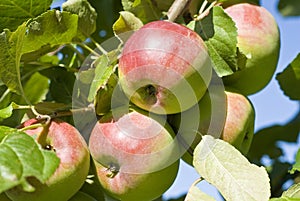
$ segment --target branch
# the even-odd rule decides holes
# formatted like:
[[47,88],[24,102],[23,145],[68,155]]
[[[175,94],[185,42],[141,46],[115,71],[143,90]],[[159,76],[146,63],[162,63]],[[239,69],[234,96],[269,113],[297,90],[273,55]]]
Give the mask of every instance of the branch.
[[172,22],[176,20],[178,16],[182,14],[185,9],[187,8],[191,1],[192,0],[175,0],[169,9],[167,13],[168,18],[169,19],[167,20]]

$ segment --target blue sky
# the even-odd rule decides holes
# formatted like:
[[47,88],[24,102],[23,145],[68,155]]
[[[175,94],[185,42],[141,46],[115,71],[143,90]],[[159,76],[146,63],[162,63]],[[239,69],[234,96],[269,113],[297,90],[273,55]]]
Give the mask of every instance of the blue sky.
[[[290,101],[282,92],[277,81],[274,76],[268,86],[258,93],[249,97],[255,107],[256,113],[256,119],[255,124],[256,130],[276,124],[283,124],[293,117],[298,112],[298,103],[294,101]],[[281,34],[281,48],[279,61],[276,73],[281,72],[300,52],[300,17],[282,17],[277,10],[277,4],[278,0],[260,0],[263,7],[270,11],[277,21]],[[199,176],[194,169],[187,165],[182,163],[180,167],[180,172],[174,184],[165,194],[166,197],[177,197],[186,192],[190,186]],[[290,146],[286,144],[281,144],[285,147],[286,156],[286,160],[291,161],[294,159],[294,155],[297,150],[297,146]],[[201,182],[200,188],[207,193],[214,196],[217,200],[221,200],[216,190],[207,184]]]

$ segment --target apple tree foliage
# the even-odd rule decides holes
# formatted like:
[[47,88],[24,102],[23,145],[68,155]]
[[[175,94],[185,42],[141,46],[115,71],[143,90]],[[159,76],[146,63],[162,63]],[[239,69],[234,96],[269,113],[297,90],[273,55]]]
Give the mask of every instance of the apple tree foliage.
[[[52,0],[13,1],[9,0],[2,0],[0,4],[0,148],[0,194],[20,184],[25,192],[35,191],[25,178],[31,176],[35,177],[43,183],[50,177],[58,166],[59,160],[53,153],[42,149],[33,139],[17,128],[25,119],[44,116],[59,117],[72,124],[74,123],[70,113],[74,112],[72,98],[74,87],[80,68],[90,65],[95,66],[81,74],[80,81],[84,85],[92,81],[91,86],[87,92],[82,92],[86,89],[81,87],[77,93],[87,96],[87,101],[93,103],[94,98],[101,101],[95,105],[97,113],[100,116],[109,111],[110,105],[102,106],[109,100],[117,78],[115,73],[120,46],[107,50],[100,45],[111,37],[139,29],[145,23],[156,20],[165,19],[173,0],[68,0],[59,8],[51,8]],[[300,149],[293,164],[282,160],[284,153],[278,142],[296,143],[299,135],[300,125],[300,109],[298,114],[290,121],[282,125],[275,125],[259,130],[255,135],[248,155],[244,156],[232,146],[222,140],[205,136],[195,150],[195,154],[193,164],[200,177],[185,195],[177,199],[189,201],[200,200],[215,200],[195,186],[203,179],[214,185],[226,200],[273,200],[279,201],[300,199]],[[237,31],[233,21],[219,5],[228,3],[232,0],[204,1],[190,1],[189,7],[175,19],[177,23],[184,24],[198,33],[206,43],[217,73],[220,77],[232,74],[246,59],[237,48]],[[281,72],[275,75],[284,95],[295,101],[300,101],[300,54]],[[278,9],[283,16],[298,16],[300,8],[299,1],[289,0],[279,0]],[[87,185],[93,178],[90,174],[81,190],[100,201],[103,197],[100,192],[99,184]],[[201,9],[199,21],[195,22],[190,19]],[[93,64],[83,63],[91,54],[94,60]],[[286,181],[292,181],[288,189],[283,188]],[[267,156],[271,162],[266,165],[262,159]],[[82,112],[87,108],[75,108]],[[258,3],[258,1],[248,1],[252,3]]]

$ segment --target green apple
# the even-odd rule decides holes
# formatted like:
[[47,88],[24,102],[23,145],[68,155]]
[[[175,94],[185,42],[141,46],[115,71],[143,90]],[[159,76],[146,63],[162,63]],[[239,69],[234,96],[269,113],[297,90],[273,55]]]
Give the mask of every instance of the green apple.
[[125,44],[120,57],[118,70],[120,79],[120,84],[125,93],[132,102],[139,107],[145,110],[160,114],[166,114],[177,113],[186,110],[196,104],[204,94],[211,79],[212,69],[212,64],[205,44],[199,35],[187,27],[172,22],[164,21],[155,21],[147,24],[132,34]]
[[259,6],[245,3],[236,4],[225,9],[225,11],[233,20],[236,24],[238,35],[237,39],[238,43],[237,45],[239,49],[247,58],[245,66],[240,66],[239,70],[230,75],[223,78],[225,85],[236,89],[245,95],[248,95],[256,93],[264,88],[270,81],[275,72],[279,57],[280,43],[280,35],[277,23],[271,13],[264,8]]
[[72,197],[70,197],[72,198],[68,200],[71,201],[100,201],[98,200],[97,200],[89,195],[83,192],[79,191]]
[[[190,145],[186,148],[187,152],[183,154],[182,159],[189,164],[192,165],[193,157],[193,152],[195,148],[201,140],[201,136],[208,134],[228,142],[234,146],[245,155],[248,154],[254,133],[254,127],[255,113],[251,101],[245,96],[236,92],[214,90],[210,93],[208,93],[199,101],[198,105],[180,114],[173,115],[168,118],[171,125],[186,145],[184,146]],[[196,123],[187,123],[193,121],[191,117],[197,117],[197,110],[200,114],[199,121]]]
[[[27,179],[35,188],[35,192],[25,192],[18,186],[6,192],[7,196],[14,201],[65,201],[71,198],[80,188],[83,184],[88,174],[90,163],[90,154],[86,143],[84,139],[75,127],[61,120],[54,119],[46,126],[25,130],[26,133],[32,136],[38,136],[36,138],[43,148],[53,150],[57,155],[60,160],[59,166],[51,177],[43,184],[34,177]],[[26,127],[41,122],[35,119],[30,119],[21,126]]]
[[177,144],[173,141],[174,134],[171,128],[166,124],[162,118],[152,114],[148,116],[142,111],[135,110],[127,113],[118,113],[118,115],[107,114],[96,124],[91,134],[89,141],[89,148],[95,164],[97,173],[97,177],[105,192],[112,197],[124,201],[137,201],[152,200],[162,195],[173,183],[177,175],[179,163],[179,158],[177,152]]

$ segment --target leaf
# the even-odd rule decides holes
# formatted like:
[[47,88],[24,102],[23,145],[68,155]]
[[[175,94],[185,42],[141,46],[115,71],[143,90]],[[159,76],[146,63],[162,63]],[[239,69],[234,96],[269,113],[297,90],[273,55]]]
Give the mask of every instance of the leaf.
[[0,52],[0,78],[3,82],[11,91],[16,93],[20,95],[24,95],[23,92],[20,75],[20,58],[21,60],[23,41],[24,41],[26,28],[25,24],[22,24],[15,32],[11,32],[8,30],[3,30],[5,31],[0,34],[0,47],[1,45]]
[[48,69],[39,72],[43,75],[49,78],[50,80],[49,94],[47,95],[57,102],[61,103],[70,104],[72,100],[73,87],[74,85],[75,80],[75,76],[73,72],[69,72],[64,68],[59,67],[55,67]]
[[67,12],[62,12],[55,10],[51,10],[29,21],[27,26],[26,37],[24,38],[24,42],[22,50],[23,54],[35,51],[47,46],[52,47],[58,45],[70,43],[77,35],[78,21],[78,15]]
[[15,104],[17,103],[11,102],[11,104],[5,108],[1,109],[0,110],[0,120],[3,119],[9,118],[12,114],[14,109],[19,105]]
[[116,35],[120,35],[119,34],[131,31],[135,31],[142,27],[143,25],[142,21],[131,13],[127,11],[122,11],[120,12],[120,16],[118,19],[113,25],[113,30]]
[[52,2],[52,0],[32,0],[28,1],[12,0],[1,0],[0,11],[1,14],[0,19],[0,30],[7,28],[11,30],[14,30],[25,21],[30,18],[31,18],[35,17],[49,9]]
[[35,104],[45,99],[45,97],[49,89],[49,79],[46,77],[41,75],[40,73],[36,72],[30,78],[25,84],[24,87],[24,92],[25,94],[29,101],[30,99],[31,104]]
[[[293,166],[291,170],[290,171],[289,170],[290,174],[294,174],[297,170],[298,171],[300,172],[300,149],[299,149],[296,155],[296,160],[294,165],[293,163]],[[300,185],[299,187],[299,199],[300,197]]]
[[85,38],[91,35],[96,29],[96,24],[97,14],[95,10],[90,4],[87,0],[69,0],[62,4],[62,6],[63,10],[78,15],[78,27],[79,37],[81,40],[85,40]]
[[24,191],[32,191],[35,189],[26,180],[28,177],[33,176],[40,180],[43,184],[54,172],[59,164],[59,159],[54,152],[47,151],[42,149],[35,141],[32,137],[23,132],[7,127],[0,127],[0,132],[7,134],[2,140],[0,144],[0,155],[1,153],[0,162],[0,193],[18,185],[22,186]]
[[280,0],[278,3],[278,9],[283,16],[299,16],[300,14],[300,3],[299,1],[291,0]]
[[272,201],[298,201],[300,197],[300,183],[299,183],[292,185],[290,188],[283,192],[282,196],[279,198],[274,198],[269,200]]
[[163,15],[161,11],[152,3],[155,1],[147,0],[122,0],[123,9],[132,13],[137,17],[145,24],[148,22],[156,20],[159,20]]
[[116,70],[116,66],[112,64],[111,65],[111,60],[114,61],[116,61],[114,59],[110,59],[108,55],[101,55],[96,61],[96,63],[95,74],[91,84],[88,96],[88,101],[91,102],[93,101],[97,93],[97,92],[100,88],[105,86],[111,76],[115,71]]
[[189,190],[187,195],[184,201],[197,201],[201,200],[210,201],[214,201],[216,200],[212,197],[206,194],[200,190],[197,186],[193,185],[192,186]]
[[[214,63],[214,68],[218,75],[220,77],[232,74],[232,73],[238,69],[237,44],[237,29],[233,21],[224,11],[221,6],[215,6],[206,17],[201,20],[196,22],[194,26],[194,30],[200,35],[205,42],[208,48],[209,54],[212,59],[213,65]],[[192,24],[188,26],[193,26]]]
[[193,164],[199,174],[208,182],[215,186],[219,190],[226,200],[237,201],[253,201],[251,200],[263,201],[268,200],[270,196],[270,184],[268,175],[264,167],[259,167],[249,162],[240,152],[227,142],[219,139],[215,139],[209,135],[205,135],[194,151],[194,157]]
[[285,68],[283,72],[277,74],[276,77],[279,83],[281,88],[286,96],[293,100],[300,100],[300,52],[295,59]]
[[251,147],[247,156],[251,161],[255,161],[257,162],[264,156],[262,155],[267,155],[271,158],[276,158],[282,155],[282,151],[280,147],[278,146],[277,142],[279,141],[292,142],[297,142],[300,126],[300,124],[299,117],[295,117],[295,119],[290,122],[289,122],[285,125],[275,125],[260,130],[254,135]]

